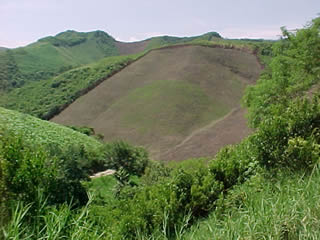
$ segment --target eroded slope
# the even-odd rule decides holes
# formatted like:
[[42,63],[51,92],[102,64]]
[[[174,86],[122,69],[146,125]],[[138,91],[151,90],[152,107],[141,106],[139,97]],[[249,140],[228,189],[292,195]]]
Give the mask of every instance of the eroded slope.
[[[210,132],[213,127],[206,127],[222,118],[235,109],[239,107],[240,98],[246,85],[252,83],[258,78],[260,71],[260,66],[255,56],[251,54],[237,50],[196,46],[185,46],[155,50],[107,80],[91,91],[78,99],[59,115],[51,120],[55,122],[70,125],[86,125],[94,128],[98,133],[102,133],[107,141],[119,139],[146,146],[151,152],[152,156],[157,159],[171,159],[175,157],[179,159],[212,155],[212,151],[203,150],[197,154],[190,154],[190,150],[185,152],[184,143],[189,144],[193,139],[190,134],[195,136],[200,145],[208,145],[224,136],[209,137],[205,134],[200,139],[198,134],[194,134],[199,129],[206,129]],[[221,124],[221,133],[228,127]],[[215,128],[213,134],[220,134],[220,130]],[[228,137],[231,141],[225,143],[233,143],[236,138]],[[243,121],[243,116],[239,113],[240,117]],[[170,150],[176,152],[171,155]],[[246,126],[239,125],[240,129]],[[182,152],[177,156],[177,151]]]

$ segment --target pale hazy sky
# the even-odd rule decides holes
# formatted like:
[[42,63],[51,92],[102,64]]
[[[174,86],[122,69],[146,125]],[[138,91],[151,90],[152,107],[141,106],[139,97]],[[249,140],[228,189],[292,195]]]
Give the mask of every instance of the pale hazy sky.
[[285,26],[289,29],[301,28],[309,21],[317,16],[320,11],[320,0],[197,0],[93,0],[0,0],[0,46],[15,47],[26,45],[48,35],[55,35],[60,32],[67,30],[85,31],[104,30],[118,40],[125,41],[135,41],[158,35],[188,36],[197,35],[212,31],[216,31],[226,38],[254,38],[277,39],[280,33],[280,27]]

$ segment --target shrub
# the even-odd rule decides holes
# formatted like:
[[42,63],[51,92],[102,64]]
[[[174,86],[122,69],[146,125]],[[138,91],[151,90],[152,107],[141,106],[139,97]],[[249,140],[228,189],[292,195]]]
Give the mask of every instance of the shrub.
[[220,150],[214,159],[210,161],[209,168],[211,173],[217,180],[222,182],[224,186],[224,190],[234,186],[236,184],[242,183],[256,173],[258,165],[257,158],[257,152],[255,144],[255,140],[254,136],[250,136],[239,144],[234,146],[228,146]]
[[[167,176],[167,171],[163,171],[161,166],[159,172],[156,168],[155,170],[159,175],[158,181],[151,183],[149,182],[145,185],[141,185],[135,188],[135,193],[127,196],[127,198],[120,198],[119,201],[113,202],[112,206],[106,206],[108,210],[108,215],[105,219],[108,230],[114,239],[136,239],[137,233],[142,233],[147,237],[157,232],[161,232],[168,237],[175,235],[178,228],[184,228],[197,218],[206,215],[215,205],[216,200],[220,197],[224,186],[212,176],[204,164],[200,164],[195,160],[187,162],[187,171],[183,167],[179,167],[171,171],[170,176]],[[157,169],[161,165],[156,165]],[[194,167],[191,168],[192,163]],[[161,174],[165,172],[164,176]]]
[[106,144],[105,149],[105,156],[106,162],[105,167],[114,169],[118,170],[122,168],[131,175],[141,176],[144,172],[149,160],[147,151],[141,147],[136,147],[122,141],[117,141],[119,142],[115,142],[108,144]]
[[[6,202],[13,200],[23,201],[26,203],[34,202],[39,193],[39,188],[45,195],[49,204],[58,204],[71,201],[76,205],[85,205],[88,199],[85,190],[80,181],[87,177],[78,165],[78,158],[81,153],[76,149],[70,149],[69,152],[60,153],[59,156],[61,159],[54,157],[48,152],[38,146],[34,146],[26,144],[21,137],[8,132],[0,136],[1,181],[2,189],[5,189],[7,197]],[[60,150],[56,148],[57,155]]]
[[284,109],[279,106],[279,114],[267,119],[261,123],[260,127],[256,134],[256,139],[255,139],[258,152],[258,160],[261,165],[269,169],[281,168],[286,167],[294,170],[305,169],[311,169],[319,160],[318,156],[320,119],[320,112],[319,97],[314,97],[313,101],[306,99],[297,99],[289,104],[288,108]]

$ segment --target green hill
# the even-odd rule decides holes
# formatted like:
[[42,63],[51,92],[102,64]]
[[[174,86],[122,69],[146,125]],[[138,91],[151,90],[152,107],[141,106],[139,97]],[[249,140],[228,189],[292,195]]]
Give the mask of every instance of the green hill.
[[107,56],[111,56],[118,55],[118,51],[114,43],[115,41],[111,36],[101,31],[97,31],[86,33],[71,31],[67,31],[52,37],[47,37],[25,47],[13,49],[3,52],[1,52],[0,57],[1,66],[0,71],[0,86],[2,90],[7,90],[16,87],[20,87],[25,84],[34,81],[46,79],[71,68],[85,64],[91,63]]
[[129,56],[118,56],[105,58],[94,63],[69,70],[55,77],[50,78],[44,81],[37,81],[26,84],[22,87],[13,89],[6,93],[0,94],[0,105],[6,108],[12,109],[45,119],[49,119],[61,111],[66,106],[71,103],[80,96],[94,87],[98,84],[136,59],[140,55],[131,55]]
[[211,33],[196,37],[185,38],[169,37],[167,36],[154,38],[134,44],[117,42],[114,38],[102,31],[97,31],[85,33],[85,32],[68,31],[60,33],[55,36],[51,36],[43,38],[25,47],[13,49],[8,49],[8,51],[2,51],[5,49],[0,48],[0,91],[8,90],[13,88],[20,87],[30,82],[35,81],[44,80],[63,72],[69,69],[94,62],[108,56],[125,55],[141,52],[145,50],[169,44],[188,42],[195,39],[203,39],[210,40],[213,36],[220,37],[218,33]]
[[43,146],[53,144],[58,146],[63,149],[67,149],[74,145],[83,145],[87,151],[91,152],[95,152],[101,147],[101,143],[93,138],[79,132],[75,131],[68,127],[63,126],[50,122],[42,120],[32,116],[3,108],[0,107],[0,129],[12,132],[18,136],[22,136],[25,142],[36,145],[41,145]]
[[[100,31],[88,33],[80,33],[72,31],[68,31],[53,37],[48,37],[26,47],[0,52],[0,106],[30,114],[45,119],[49,119],[58,113],[77,98],[88,91],[107,78],[132,62],[144,55],[151,47],[155,48],[168,47],[176,45],[199,45],[241,49],[248,52],[256,52],[262,62],[270,57],[269,51],[272,43],[263,41],[255,42],[251,41],[235,40],[230,41],[222,39],[217,33],[210,33],[199,36],[186,38],[170,37],[166,36],[153,38],[139,42],[128,43],[115,41],[112,37]],[[102,58],[104,54],[117,54],[121,55],[134,54],[126,57],[117,56]],[[29,52],[22,58],[16,55],[20,52]],[[91,65],[83,63],[94,61]],[[56,54],[51,54],[52,48]],[[64,65],[65,60],[69,65]],[[17,59],[22,61],[17,63]],[[32,59],[28,58],[33,55]],[[104,47],[104,51],[100,50]],[[97,61],[94,59],[101,59]]]

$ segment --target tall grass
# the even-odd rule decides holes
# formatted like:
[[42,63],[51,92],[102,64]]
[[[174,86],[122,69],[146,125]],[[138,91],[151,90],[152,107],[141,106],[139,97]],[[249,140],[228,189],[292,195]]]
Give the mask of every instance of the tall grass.
[[40,197],[41,201],[37,212],[38,214],[30,216],[29,211],[32,204],[25,205],[21,202],[18,203],[12,214],[12,217],[9,223],[2,229],[3,239],[10,240],[42,239],[53,240],[65,239],[76,240],[94,240],[103,239],[105,234],[103,230],[95,228],[95,223],[88,218],[89,212],[89,207],[92,201],[92,196],[89,196],[89,201],[86,206],[79,210],[72,210],[72,205],[64,204],[58,207],[50,207],[46,205],[46,200]]
[[260,175],[253,178],[248,182],[235,188],[220,207],[210,216],[208,220],[201,221],[190,229],[190,231],[184,235],[183,239],[285,239],[320,239],[319,227],[320,221],[320,200],[319,196],[320,188],[320,172],[318,167],[314,169],[312,174],[308,176],[290,173],[284,173],[275,178],[271,179],[267,176]]

